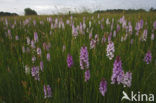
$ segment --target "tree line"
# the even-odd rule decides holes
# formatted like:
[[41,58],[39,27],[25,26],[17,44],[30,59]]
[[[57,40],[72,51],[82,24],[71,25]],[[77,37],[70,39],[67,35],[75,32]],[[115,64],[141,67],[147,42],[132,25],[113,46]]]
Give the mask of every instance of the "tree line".
[[149,11],[147,11],[144,9],[126,9],[128,10],[124,9],[112,9],[102,10],[98,10],[93,13],[103,13],[107,12],[114,13],[124,13],[122,12],[131,13],[144,12],[156,12],[156,8],[155,10],[152,6],[152,9],[151,7]]
[[0,16],[18,16],[18,14],[16,13],[4,12],[0,12]]

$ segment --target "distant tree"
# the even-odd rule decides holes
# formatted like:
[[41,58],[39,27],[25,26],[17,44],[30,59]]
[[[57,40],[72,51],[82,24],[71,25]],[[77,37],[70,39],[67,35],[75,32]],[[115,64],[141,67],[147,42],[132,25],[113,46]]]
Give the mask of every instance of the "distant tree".
[[155,10],[152,6],[150,9],[150,11],[156,11],[156,8]]
[[32,8],[26,8],[24,9],[25,15],[37,15],[37,12],[36,11],[31,9]]
[[151,6],[150,11],[153,11],[155,9],[152,7]]

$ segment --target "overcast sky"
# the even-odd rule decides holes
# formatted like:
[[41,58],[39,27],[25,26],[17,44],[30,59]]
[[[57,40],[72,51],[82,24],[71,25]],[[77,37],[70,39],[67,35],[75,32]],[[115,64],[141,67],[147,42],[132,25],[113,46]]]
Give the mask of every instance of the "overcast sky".
[[24,14],[24,8],[30,7],[38,12],[38,14],[51,14],[63,12],[68,12],[69,10],[75,12],[80,12],[84,10],[88,10],[93,11],[100,9],[100,10],[113,9],[120,9],[118,8],[125,9],[130,9],[128,8],[137,9],[142,8],[147,10],[151,8],[152,7],[156,7],[156,0],[0,0],[0,11],[2,11],[15,12],[19,14]]

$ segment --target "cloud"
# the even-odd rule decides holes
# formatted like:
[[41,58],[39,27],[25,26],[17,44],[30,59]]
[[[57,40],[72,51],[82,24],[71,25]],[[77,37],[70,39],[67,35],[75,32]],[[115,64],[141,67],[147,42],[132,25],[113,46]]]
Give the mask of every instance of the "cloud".
[[0,0],[0,11],[4,11],[15,12],[22,14],[23,14],[24,8],[29,7],[36,10],[39,14],[47,14],[56,13],[72,11],[73,12],[80,12],[84,10],[88,10],[93,11],[99,9],[103,10],[108,9],[120,9],[118,8],[124,9],[128,9],[130,8],[135,9],[141,8],[146,9],[150,9],[151,7],[155,7],[156,3],[155,0]]

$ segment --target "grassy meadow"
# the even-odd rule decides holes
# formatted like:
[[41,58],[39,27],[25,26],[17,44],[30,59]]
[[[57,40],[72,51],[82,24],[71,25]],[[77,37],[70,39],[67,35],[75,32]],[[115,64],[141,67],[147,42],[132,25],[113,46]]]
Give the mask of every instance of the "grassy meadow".
[[[134,13],[130,14],[120,13],[104,13],[102,14],[81,14],[65,15],[43,16],[30,16],[8,17],[0,17],[0,102],[3,103],[129,103],[130,101],[125,100],[121,101],[123,91],[130,95],[131,91],[138,93],[155,94],[156,97],[156,30],[154,23],[156,20],[156,13]],[[119,83],[112,84],[112,79],[111,81],[115,59],[119,56],[122,63],[122,70],[125,72],[131,72],[132,74],[131,86],[124,87],[122,83],[118,84]],[[83,46],[87,47],[89,67],[81,70],[80,63],[80,51]],[[114,43],[114,55],[111,60],[107,55],[107,47],[110,41]],[[103,96],[99,90],[100,82],[104,78],[107,83],[107,90]],[[45,97],[44,85],[49,85],[51,89],[51,96]],[[144,59],[148,51],[150,51],[152,55],[151,61],[148,64]],[[67,58],[69,53],[72,57],[73,63],[71,67],[68,67]],[[90,78],[85,82],[85,73],[86,69],[90,69]],[[33,67],[37,67],[39,69],[37,74],[33,76]],[[138,28],[138,24],[142,26]]]

